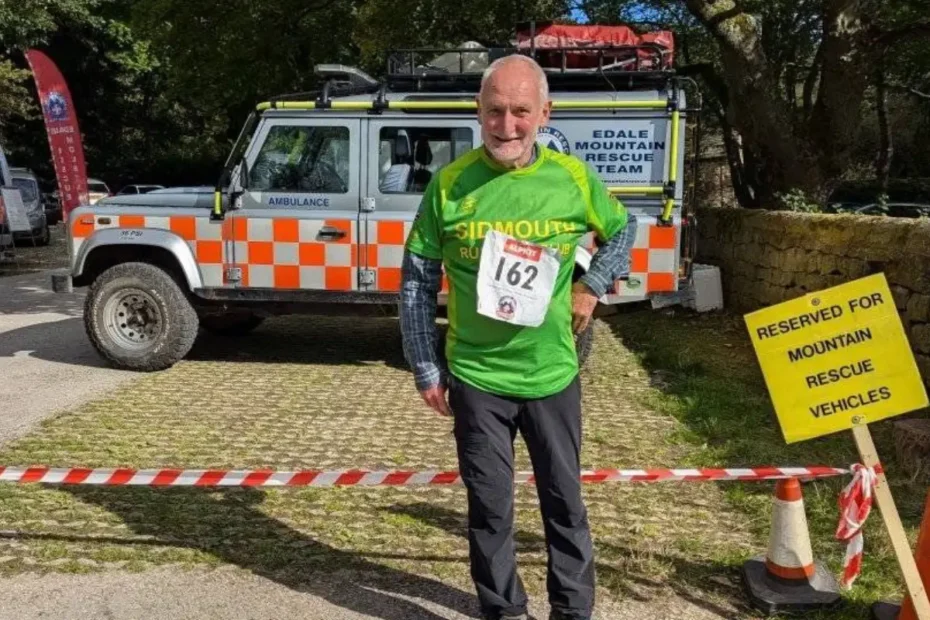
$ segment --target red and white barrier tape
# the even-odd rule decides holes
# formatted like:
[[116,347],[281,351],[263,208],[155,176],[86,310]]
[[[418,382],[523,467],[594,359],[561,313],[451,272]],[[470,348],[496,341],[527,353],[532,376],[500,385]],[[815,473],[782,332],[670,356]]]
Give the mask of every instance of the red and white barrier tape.
[[[369,471],[365,470],[303,471],[241,470],[115,469],[61,468],[32,467],[28,468],[0,467],[0,482],[35,483],[74,485],[141,486],[191,486],[204,487],[219,486],[230,487],[279,486],[299,487],[451,485],[462,482],[457,471]],[[607,469],[582,471],[582,483],[692,481],[758,481],[791,478],[807,479],[831,477],[849,474],[847,469],[827,467],[765,467],[761,468],[695,469]],[[515,483],[533,483],[535,479],[531,472],[518,472],[515,476]]]
[[849,590],[861,571],[864,542],[862,528],[871,510],[873,499],[873,490],[877,482],[877,470],[855,463],[851,468],[853,479],[840,494],[839,505],[841,514],[836,533],[836,539],[847,544],[844,562],[844,569],[840,585]]

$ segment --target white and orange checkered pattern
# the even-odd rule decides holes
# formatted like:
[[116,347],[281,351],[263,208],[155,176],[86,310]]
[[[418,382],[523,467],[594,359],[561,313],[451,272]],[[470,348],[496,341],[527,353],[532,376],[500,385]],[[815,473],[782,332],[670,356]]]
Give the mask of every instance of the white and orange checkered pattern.
[[[241,268],[240,287],[347,291],[358,290],[359,246],[357,242],[357,223],[353,220],[320,220],[289,218],[250,218],[231,216],[224,224],[225,237],[231,244],[231,266]],[[338,229],[344,233],[340,239],[322,240],[319,234],[324,227]]]
[[[230,284],[225,278],[224,266],[239,267],[241,276],[238,286],[245,287],[349,291],[358,289],[359,246],[357,241],[357,223],[352,220],[309,220],[294,218],[248,218],[232,216],[221,223],[213,222],[207,217],[180,215],[173,216],[84,214],[74,219],[72,230],[75,256],[85,240],[96,231],[108,228],[152,228],[172,231],[188,243],[199,265],[204,286],[219,287]],[[319,234],[324,225],[345,232],[343,238],[321,241]]]
[[[677,220],[674,226],[659,226],[657,217],[638,214],[636,239],[631,249],[629,281],[618,280],[614,284],[613,290],[608,292],[608,297],[642,297],[649,293],[676,291],[678,268],[676,256],[680,235],[680,228]],[[587,233],[580,242],[582,246],[593,254],[597,252],[593,233]]]
[[618,295],[637,296],[660,292],[668,292],[676,290],[678,271],[676,256],[680,235],[680,228],[676,222],[674,226],[659,226],[657,217],[653,216],[638,215],[636,240],[631,250],[629,281],[616,281],[613,293]]
[[[359,245],[358,222],[347,219],[256,218],[231,216],[221,223],[212,221],[206,216],[180,215],[164,216],[142,215],[108,215],[86,213],[72,219],[73,252],[76,256],[83,243],[96,231],[108,228],[148,228],[169,230],[187,242],[199,266],[204,287],[219,287],[233,284],[225,280],[225,266],[239,267],[241,275],[238,287],[344,291],[360,290],[359,269],[371,269],[376,276],[371,291],[396,292],[400,290],[404,245],[412,227],[410,220],[374,220],[363,223],[364,237]],[[636,240],[631,253],[630,277],[638,286],[622,281],[615,283],[613,295],[637,296],[675,290],[678,271],[676,255],[680,234],[679,226],[658,226],[656,217],[639,215]],[[340,230],[345,234],[339,239],[324,240],[319,236],[324,227]],[[442,292],[448,292],[448,280],[443,276]]]
[[[363,262],[363,266],[374,271],[375,277],[374,290],[385,292],[399,292],[401,287],[401,270],[405,243],[414,223],[410,220],[375,220],[366,222],[367,262]],[[443,273],[441,292],[448,293],[448,281]]]
[[186,241],[197,261],[204,286],[211,287],[223,286],[223,269],[225,257],[222,229],[220,223],[210,221],[208,217],[200,217],[189,215],[161,216],[141,215],[110,215],[85,213],[72,218],[71,229],[74,257],[78,254],[82,245],[94,232],[109,228],[144,228],[170,230]]
[[405,242],[412,228],[412,221],[396,220],[367,221],[366,226],[367,255],[363,264],[375,272],[374,290],[398,292],[401,287],[401,269]]

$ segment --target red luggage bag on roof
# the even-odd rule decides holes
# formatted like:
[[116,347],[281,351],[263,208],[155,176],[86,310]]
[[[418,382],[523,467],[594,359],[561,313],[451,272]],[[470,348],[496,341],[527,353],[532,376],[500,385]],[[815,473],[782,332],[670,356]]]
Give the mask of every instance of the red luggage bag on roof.
[[[599,66],[599,52],[591,51],[599,48],[628,46],[632,49],[604,51],[603,66],[630,71],[650,71],[668,69],[672,67],[674,48],[674,37],[672,31],[657,31],[639,35],[626,26],[571,25],[545,24],[536,28],[533,38],[528,27],[519,29],[516,34],[516,46],[520,49],[529,49],[533,44],[537,50],[537,60],[545,67],[562,67],[562,53],[539,51],[548,48],[575,48],[579,51],[565,52],[565,63],[567,68],[591,68]],[[631,48],[644,45],[650,47]]]

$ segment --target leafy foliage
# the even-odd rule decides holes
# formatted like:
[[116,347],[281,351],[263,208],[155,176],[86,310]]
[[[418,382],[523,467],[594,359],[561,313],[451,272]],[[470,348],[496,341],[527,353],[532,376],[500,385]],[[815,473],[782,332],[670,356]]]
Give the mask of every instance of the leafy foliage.
[[36,94],[21,53],[32,46],[45,50],[60,67],[72,90],[92,173],[117,186],[128,182],[211,183],[244,119],[255,103],[276,94],[307,91],[320,86],[313,67],[321,62],[355,64],[376,76],[383,70],[388,49],[421,46],[451,47],[472,39],[486,44],[508,42],[516,24],[532,19],[585,19],[600,23],[635,23],[640,28],[669,28],[675,32],[680,71],[699,80],[709,112],[707,127],[723,136],[737,197],[746,206],[785,207],[784,198],[796,189],[809,200],[819,203],[838,181],[871,176],[883,166],[893,176],[930,176],[926,146],[930,141],[930,53],[927,45],[929,0],[902,0],[898,2],[829,0],[476,0],[459,12],[441,0],[280,0],[274,3],[237,0],[0,0],[0,135],[15,162],[52,175]]

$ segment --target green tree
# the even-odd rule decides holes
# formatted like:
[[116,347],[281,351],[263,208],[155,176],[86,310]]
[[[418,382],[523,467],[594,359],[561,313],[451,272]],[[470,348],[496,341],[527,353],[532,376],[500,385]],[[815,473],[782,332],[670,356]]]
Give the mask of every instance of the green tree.
[[369,0],[361,4],[353,32],[353,38],[360,52],[361,64],[373,73],[383,71],[387,50],[418,47],[454,47],[471,40],[487,44],[506,44],[512,36],[515,25],[532,20],[567,20],[570,4],[564,0],[533,0],[521,1],[475,0],[469,3],[467,10],[451,10],[446,0]]
[[[773,206],[777,196],[795,190],[821,202],[833,186],[858,167],[859,143],[861,123],[874,107],[875,87],[890,64],[883,59],[901,56],[903,47],[930,32],[926,17],[927,0],[903,0],[897,4],[876,0],[658,0],[643,2],[593,0],[576,5],[603,19],[647,15],[653,22],[676,29],[682,42],[683,73],[701,76],[721,126],[737,197],[745,207]],[[916,46],[912,51],[927,62],[928,54]]]
[[46,42],[55,31],[61,21],[85,22],[91,19],[92,10],[99,4],[97,0],[0,0],[0,134],[13,122],[18,122],[34,115],[37,109],[29,100],[30,96],[27,85],[31,75],[27,69],[22,55],[25,49]]

